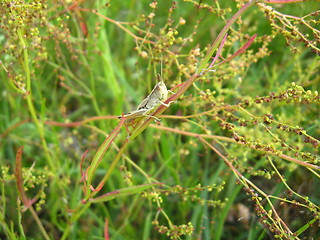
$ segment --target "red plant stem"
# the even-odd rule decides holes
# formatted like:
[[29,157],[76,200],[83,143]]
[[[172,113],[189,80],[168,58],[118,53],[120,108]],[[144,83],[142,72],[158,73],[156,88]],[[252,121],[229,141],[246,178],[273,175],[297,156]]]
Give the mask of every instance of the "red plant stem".
[[109,234],[109,230],[108,225],[109,227],[108,218],[105,219],[104,232],[104,238],[105,240],[109,240],[110,239]]
[[220,55],[220,54],[225,43],[227,38],[228,34],[226,33],[222,40],[215,56],[213,59],[213,60],[210,65],[209,68],[212,68],[214,64]]
[[[308,1],[308,0],[264,0],[265,1],[260,1],[264,3],[275,4],[287,4],[299,2],[303,2]],[[309,0],[310,1],[311,1],[313,0]]]
[[30,206],[30,202],[25,193],[23,186],[22,167],[22,154],[23,146],[21,146],[17,152],[16,157],[16,161],[14,174],[16,178],[16,183],[20,198],[25,206],[28,208]]
[[[90,193],[90,189],[94,188],[91,185],[92,179],[97,168],[102,160],[103,157],[105,153],[110,146],[121,129],[122,126],[125,120],[124,117],[119,123],[118,125],[111,133],[102,144],[98,150],[93,158],[91,165],[87,168],[86,173],[87,186],[86,195],[86,201],[89,197]],[[103,186],[105,182],[104,179],[106,178],[103,178],[103,179],[99,184],[97,188],[93,191],[99,191]],[[111,165],[112,166],[114,162],[114,160]]]
[[[190,136],[200,138],[198,137],[204,138],[213,139],[239,144],[246,146],[245,143],[235,141],[234,139],[226,137],[214,135],[200,134],[193,133],[181,130],[160,126],[153,124],[149,125],[154,128],[161,129],[163,130],[173,132],[182,135]],[[291,157],[284,154],[279,155],[270,151],[265,150],[261,149],[256,149],[256,146],[253,144],[249,146],[247,146],[253,149],[258,151],[262,151],[274,156],[279,157],[285,160],[296,163],[296,164],[309,168],[317,170],[320,170],[320,166],[315,165],[307,163]]]
[[243,181],[245,186],[249,186],[250,185],[252,187],[262,195],[266,198],[269,204],[272,209],[273,213],[276,217],[276,221],[281,223],[277,228],[282,228],[283,225],[291,235],[292,234],[291,230],[289,228],[286,224],[279,216],[276,210],[270,200],[269,195],[268,195],[255,185],[248,179],[243,176],[233,165],[227,158],[223,155],[214,147],[211,144],[201,137],[199,137],[200,141],[202,142],[210,148],[222,158],[225,162],[237,176],[242,183]]

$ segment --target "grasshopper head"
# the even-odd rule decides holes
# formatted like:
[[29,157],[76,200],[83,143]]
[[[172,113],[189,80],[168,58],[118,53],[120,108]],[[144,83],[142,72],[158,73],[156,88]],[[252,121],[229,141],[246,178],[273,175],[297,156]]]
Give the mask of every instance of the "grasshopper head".
[[158,91],[160,96],[160,100],[166,100],[168,96],[168,91],[166,86],[164,82],[162,81],[157,84],[158,88]]

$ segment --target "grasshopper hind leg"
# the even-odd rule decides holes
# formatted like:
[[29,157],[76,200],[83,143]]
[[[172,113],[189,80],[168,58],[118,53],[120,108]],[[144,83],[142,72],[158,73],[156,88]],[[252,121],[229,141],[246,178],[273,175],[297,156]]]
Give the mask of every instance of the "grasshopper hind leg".
[[154,118],[155,120],[160,121],[162,120],[152,115],[146,114],[148,113],[143,113],[142,115],[146,117]]

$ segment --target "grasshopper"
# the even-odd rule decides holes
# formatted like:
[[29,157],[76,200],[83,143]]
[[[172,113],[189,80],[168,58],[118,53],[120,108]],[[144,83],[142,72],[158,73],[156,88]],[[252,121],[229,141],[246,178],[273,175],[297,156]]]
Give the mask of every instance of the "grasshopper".
[[138,105],[137,109],[122,116],[118,116],[119,119],[122,119],[122,117],[125,117],[127,122],[127,120],[139,118],[144,117],[151,117],[159,121],[161,120],[156,117],[151,115],[149,115],[159,103],[167,107],[169,107],[172,102],[170,102],[167,104],[163,102],[163,101],[167,99],[168,95],[168,91],[169,92],[173,93],[169,90],[167,90],[167,88],[163,81],[159,81],[161,82],[157,83],[149,95]]

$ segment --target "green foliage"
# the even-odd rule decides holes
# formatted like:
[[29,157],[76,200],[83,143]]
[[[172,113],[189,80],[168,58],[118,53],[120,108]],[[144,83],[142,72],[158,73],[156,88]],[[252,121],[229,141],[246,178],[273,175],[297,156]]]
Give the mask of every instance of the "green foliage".
[[[319,13],[316,2],[285,1],[280,5],[272,1],[247,3],[240,1],[106,1],[22,1],[3,0],[0,4],[0,78],[0,148],[1,170],[0,239],[130,239],[295,239],[318,238],[320,213],[319,168],[319,52]],[[166,102],[175,101],[170,107],[160,105],[152,111],[162,121],[154,124],[154,118],[142,118],[132,121],[118,120],[118,116],[136,108],[157,82],[159,76],[173,92]]]

